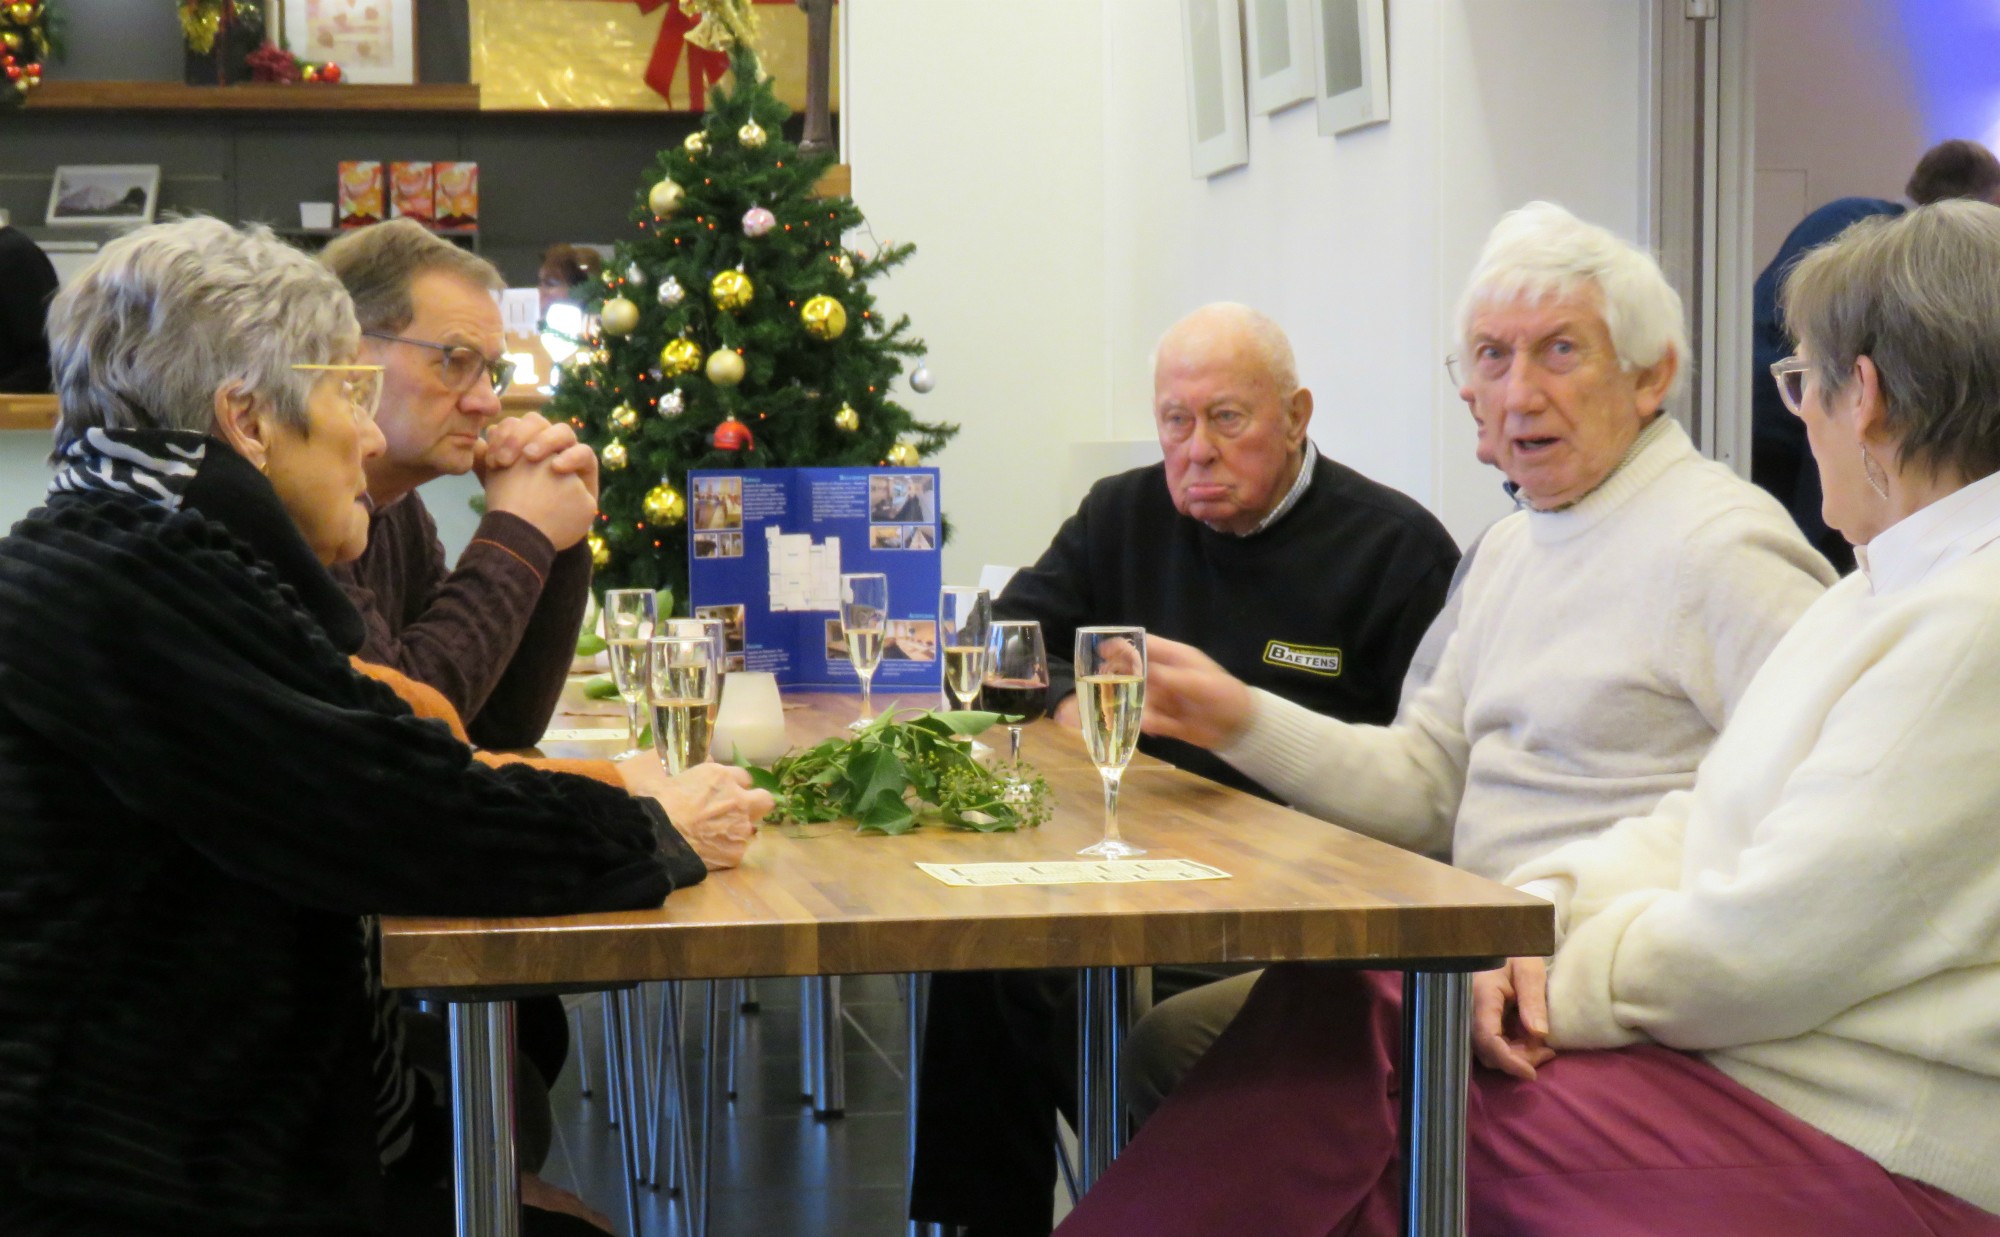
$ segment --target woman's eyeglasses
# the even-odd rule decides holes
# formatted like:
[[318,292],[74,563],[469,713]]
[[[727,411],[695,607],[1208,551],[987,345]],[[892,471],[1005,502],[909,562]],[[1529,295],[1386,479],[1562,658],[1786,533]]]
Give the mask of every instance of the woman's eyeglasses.
[[472,389],[482,372],[489,378],[495,396],[504,395],[511,383],[515,370],[515,363],[504,358],[496,359],[488,357],[476,349],[465,345],[441,344],[378,332],[363,332],[367,337],[432,350],[441,354],[440,368],[445,385],[455,393],[463,394]]
[[290,367],[293,371],[332,376],[337,379],[341,396],[350,404],[357,422],[364,423],[374,419],[383,390],[384,367],[377,365],[351,364],[295,364]]
[[1795,355],[1771,363],[1769,370],[1777,385],[1783,403],[1792,414],[1799,414],[1803,402],[1805,379],[1811,364]]

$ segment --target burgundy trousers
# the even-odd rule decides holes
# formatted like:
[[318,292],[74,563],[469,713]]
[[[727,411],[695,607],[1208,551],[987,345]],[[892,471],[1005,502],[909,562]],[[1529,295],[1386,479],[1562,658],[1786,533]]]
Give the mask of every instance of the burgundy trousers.
[[[1469,1106],[1469,1233],[1479,1237],[2000,1237],[2000,1218],[1936,1188],[1888,1172],[1868,1157],[1778,1108],[1698,1058],[1648,1044],[1614,1051],[1562,1053],[1527,1083],[1475,1066]],[[1261,1237],[1392,1237],[1399,1232],[1402,1179],[1399,1145],[1400,974],[1288,965],[1268,971],[1235,1021],[1057,1231],[1060,1237],[1163,1237],[1255,1232]]]

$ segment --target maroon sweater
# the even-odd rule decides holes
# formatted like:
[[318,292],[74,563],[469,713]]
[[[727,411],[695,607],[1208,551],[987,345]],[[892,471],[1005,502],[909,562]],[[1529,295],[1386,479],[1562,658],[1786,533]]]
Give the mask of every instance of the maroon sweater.
[[454,569],[448,567],[434,524],[419,496],[413,492],[372,515],[367,550],[353,563],[333,571],[364,619],[367,636],[359,657],[395,669],[441,692],[464,718],[473,743],[490,748],[519,748],[538,742],[554,710],[573,656],[591,579],[588,550],[583,542],[558,554],[547,537],[521,518],[499,512],[484,516]]

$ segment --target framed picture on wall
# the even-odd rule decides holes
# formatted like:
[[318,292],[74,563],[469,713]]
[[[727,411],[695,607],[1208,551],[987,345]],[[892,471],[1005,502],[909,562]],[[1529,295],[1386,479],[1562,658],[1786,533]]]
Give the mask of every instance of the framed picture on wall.
[[1390,119],[1385,0],[1313,0],[1314,40],[1319,66],[1318,128],[1321,135],[1335,135]]
[[1201,178],[1248,163],[1248,152],[1243,63],[1243,44],[1238,0],[1181,0],[1186,64],[1192,174]]
[[1316,96],[1317,79],[1312,17],[1313,0],[1245,0],[1250,107],[1257,114],[1269,114]]
[[51,189],[45,221],[48,226],[138,226],[154,221],[161,168],[157,165],[69,165],[57,167]]
[[414,12],[415,0],[286,0],[282,7],[288,49],[301,59],[315,62],[332,61],[341,66],[343,81],[359,84],[413,84],[418,76]]

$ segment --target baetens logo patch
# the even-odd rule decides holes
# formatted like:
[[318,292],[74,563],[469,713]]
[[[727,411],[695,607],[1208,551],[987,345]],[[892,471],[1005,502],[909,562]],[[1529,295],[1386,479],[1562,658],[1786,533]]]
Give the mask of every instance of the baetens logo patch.
[[1303,646],[1274,640],[1267,643],[1262,659],[1267,663],[1290,667],[1329,677],[1337,677],[1341,674],[1342,652],[1338,648]]

